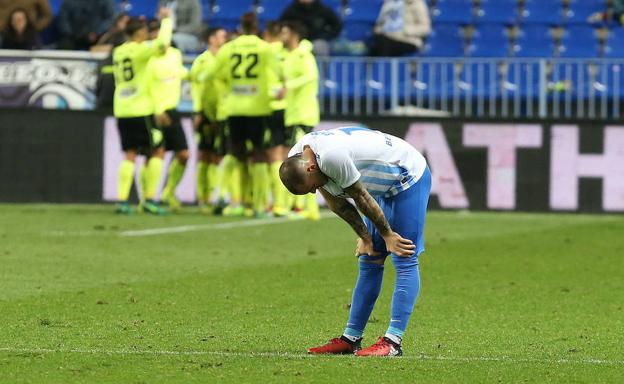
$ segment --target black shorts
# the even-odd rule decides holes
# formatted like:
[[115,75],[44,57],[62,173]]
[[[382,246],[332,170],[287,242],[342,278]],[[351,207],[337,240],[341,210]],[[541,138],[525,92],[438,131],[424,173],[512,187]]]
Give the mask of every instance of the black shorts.
[[314,127],[302,125],[296,125],[292,126],[288,126],[285,131],[285,144],[287,147],[291,147],[295,145],[305,134],[312,132],[313,128]]
[[165,148],[168,151],[173,151],[177,152],[188,149],[188,146],[185,134],[181,124],[181,116],[178,111],[174,110],[167,110],[166,112],[170,117],[172,122],[170,126],[162,127],[163,134],[164,138]]
[[255,150],[266,148],[265,141],[265,136],[267,129],[267,124],[268,116],[232,116],[228,119],[229,133],[229,152],[235,152],[241,148],[245,149],[246,148],[247,141],[249,141]]
[[222,121],[214,122],[209,120],[205,115],[202,115],[202,121],[199,127],[200,140],[198,146],[199,150],[210,151],[215,153],[221,156],[225,155],[226,149],[226,141],[227,121]]
[[269,147],[274,147],[282,145],[285,145],[286,134],[285,131],[286,130],[284,116],[286,110],[276,110],[268,119],[268,127],[270,131],[270,138],[268,143]]
[[152,150],[162,145],[162,135],[156,125],[152,116],[146,116],[142,117],[122,118],[117,118],[117,123],[123,151],[132,150],[136,150],[137,152],[147,154]]

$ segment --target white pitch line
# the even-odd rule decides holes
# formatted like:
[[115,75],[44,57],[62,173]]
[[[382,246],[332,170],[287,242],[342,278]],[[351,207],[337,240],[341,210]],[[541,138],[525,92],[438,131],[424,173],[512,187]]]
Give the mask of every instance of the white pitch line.
[[[227,229],[243,227],[250,227],[277,224],[294,221],[284,217],[283,218],[250,219],[251,220],[236,221],[224,223],[208,224],[188,225],[180,226],[156,228],[140,230],[131,230],[119,232],[119,235],[125,237],[132,237],[153,236],[167,234],[182,233],[214,229]],[[328,212],[323,212],[321,218],[333,217],[333,214]]]
[[[141,355],[184,356],[210,356],[233,357],[256,358],[273,358],[302,359],[330,357],[324,354],[324,356],[283,352],[244,352],[222,351],[186,351],[118,349],[116,350],[94,349],[64,349],[0,347],[0,352],[11,353],[23,353],[44,354],[65,353],[82,354],[105,355]],[[567,364],[592,365],[612,365],[619,366],[624,365],[624,361],[620,360],[585,359],[519,359],[506,356],[481,356],[467,357],[433,356],[420,354],[422,355],[403,356],[399,359],[462,362],[489,362],[522,363]],[[330,358],[353,358],[353,356],[345,355],[335,355]]]

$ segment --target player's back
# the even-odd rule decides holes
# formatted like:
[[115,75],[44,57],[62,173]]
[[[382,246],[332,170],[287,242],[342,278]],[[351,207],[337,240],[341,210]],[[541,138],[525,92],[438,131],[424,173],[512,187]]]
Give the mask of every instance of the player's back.
[[149,52],[151,48],[148,42],[134,42],[130,41],[114,49],[113,54],[113,60],[115,84],[114,113],[116,117],[137,117],[150,115],[153,109],[149,95],[148,86],[148,75],[146,68],[149,60],[151,56]]
[[274,75],[271,71],[276,72],[277,62],[269,43],[254,35],[243,35],[225,44],[218,53],[219,77],[224,80],[229,91],[228,104],[228,112],[233,116],[265,116],[270,115],[272,110],[270,104],[271,100],[270,91],[271,80]]
[[155,113],[161,113],[167,110],[176,108],[181,98],[181,86],[183,78],[187,75],[187,71],[183,64],[182,54],[180,50],[170,46],[163,55],[155,56],[150,59],[147,68],[149,76],[150,95],[154,104]]
[[312,46],[305,39],[298,47],[287,55],[284,65],[284,71],[287,82],[288,91],[286,97],[288,108],[286,114],[286,125],[303,125],[312,127],[319,123],[320,115],[318,97],[318,82],[319,74],[316,60],[312,52]]

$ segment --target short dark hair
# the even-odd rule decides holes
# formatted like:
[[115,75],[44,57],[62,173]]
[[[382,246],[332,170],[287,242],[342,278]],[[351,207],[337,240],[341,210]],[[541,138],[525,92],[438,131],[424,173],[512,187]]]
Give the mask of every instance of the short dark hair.
[[257,15],[253,12],[246,12],[241,16],[240,23],[241,31],[245,34],[256,34],[258,31],[258,22]]
[[269,21],[265,24],[265,28],[264,31],[269,35],[275,37],[275,36],[279,36],[281,30],[282,24],[280,21]]
[[294,194],[298,194],[298,191],[296,190],[296,186],[305,183],[305,177],[304,173],[300,171],[301,167],[301,164],[304,160],[301,153],[288,157],[281,165],[279,171],[279,176],[283,184],[290,192]]
[[211,27],[206,30],[203,35],[204,36],[204,40],[207,41],[212,37],[216,35],[218,32],[222,30],[225,31],[225,28],[220,26],[214,26],[216,27]]
[[145,27],[146,26],[146,22],[144,18],[140,17],[132,17],[128,22],[125,31],[127,35],[131,37],[139,30]]
[[156,19],[152,19],[147,22],[148,31],[151,32],[157,31],[159,30],[161,25],[160,21]]
[[282,23],[282,26],[287,28],[289,29],[298,35],[300,40],[302,40],[306,38],[308,33],[307,30],[306,26],[302,23],[298,21],[294,21],[290,20]]

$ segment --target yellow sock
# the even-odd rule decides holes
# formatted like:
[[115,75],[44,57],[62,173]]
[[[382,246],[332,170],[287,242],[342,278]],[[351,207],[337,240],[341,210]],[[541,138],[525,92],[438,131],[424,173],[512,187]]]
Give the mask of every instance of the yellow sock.
[[253,208],[256,213],[264,213],[267,207],[268,198],[267,193],[269,181],[268,177],[269,175],[267,163],[254,163],[251,168],[253,181],[252,188]]
[[167,183],[163,191],[163,199],[175,195],[175,190],[180,181],[184,174],[185,170],[185,166],[176,159],[174,158],[169,167],[168,174]]
[[278,211],[278,214],[289,210],[286,204],[286,195],[288,191],[282,183],[279,174],[279,169],[282,162],[274,162],[270,164],[270,178],[272,190],[271,192],[272,196],[273,206],[274,211]]
[[196,179],[197,199],[200,204],[206,203],[207,189],[207,163],[203,162],[198,162],[196,172]]
[[255,182],[254,177],[253,171],[249,163],[246,163],[241,165],[241,182],[242,198],[245,205],[249,205],[253,206],[253,183]]
[[231,171],[229,174],[231,198],[231,202],[235,205],[242,203],[242,180],[243,164],[235,158],[230,165]]
[[163,159],[156,157],[151,157],[148,161],[145,172],[146,172],[145,177],[146,181],[145,190],[145,200],[151,200],[155,199],[161,175],[163,163]]
[[120,165],[118,171],[118,201],[126,201],[128,200],[133,181],[135,166],[134,162],[127,160],[123,160]]
[[305,195],[295,195],[294,198],[294,207],[298,210],[303,210],[305,207]]
[[230,189],[230,182],[231,184],[230,176],[232,172],[234,164],[236,160],[233,156],[228,154],[224,156],[222,160],[218,170],[217,183],[219,190],[219,199],[224,199],[227,194],[231,192]]
[[317,201],[317,197],[315,193],[314,194],[310,193],[310,194],[305,195],[306,205],[305,209],[306,209],[309,218],[316,220],[320,219],[320,213],[319,206]]
[[217,184],[218,178],[217,174],[218,172],[218,167],[217,165],[213,163],[209,163],[208,165],[207,163],[207,168],[206,172],[208,181],[208,192],[207,199],[209,202],[214,191],[217,187],[218,183]]

